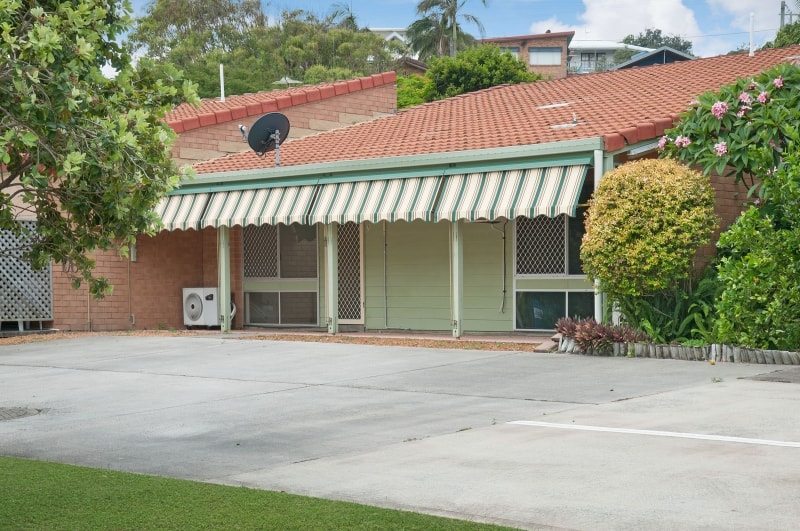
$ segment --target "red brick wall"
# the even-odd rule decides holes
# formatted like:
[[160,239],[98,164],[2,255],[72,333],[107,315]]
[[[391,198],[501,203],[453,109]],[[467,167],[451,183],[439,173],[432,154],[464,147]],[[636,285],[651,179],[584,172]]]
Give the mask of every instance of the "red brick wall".
[[[95,275],[108,277],[115,290],[112,295],[101,300],[89,300],[86,288],[72,289],[68,275],[57,266],[53,270],[54,327],[67,330],[123,330],[128,329],[183,328],[182,287],[216,287],[218,283],[216,229],[206,229],[202,231],[184,231],[162,232],[154,237],[139,237],[137,247],[137,261],[130,263],[113,252],[97,253]],[[396,105],[396,88],[394,83],[284,109],[292,125],[290,137],[294,138],[360,122],[395,111]],[[180,164],[186,164],[248,149],[237,128],[240,122],[249,127],[258,116],[192,130],[180,134],[173,148],[173,158]],[[241,327],[244,317],[242,234],[240,227],[231,230],[231,265],[233,298],[238,308],[233,327]]]
[[[396,109],[396,88],[394,83],[288,108],[281,111],[290,119],[290,138],[297,138],[324,131],[365,121],[392,112]],[[180,164],[188,164],[250,149],[244,142],[238,128],[239,124],[243,124],[249,128],[260,116],[251,116],[246,118],[191,130],[180,134],[172,149],[173,159]]]
[[[114,252],[96,253],[96,273],[108,277],[114,287],[113,295],[100,300],[89,299],[86,287],[74,291],[69,282],[69,276],[58,267],[53,270],[55,327],[66,330],[121,330],[130,329],[183,328],[182,289],[188,287],[214,287],[218,285],[217,266],[216,229],[206,229],[202,231],[163,231],[154,237],[142,236],[137,239],[137,259],[134,263],[121,258]],[[231,264],[233,297],[238,309],[233,325],[241,328],[243,312],[241,228],[231,230]]]
[[[552,38],[523,39],[514,41],[505,40],[494,42],[500,47],[519,47],[519,59],[525,63],[529,71],[539,74],[549,79],[558,79],[567,77],[568,51],[568,41],[567,37],[556,37]],[[562,50],[562,57],[561,64],[552,66],[530,65],[529,48],[551,48],[559,46]]]
[[723,177],[712,174],[711,182],[716,194],[715,211],[720,223],[719,227],[712,236],[711,243],[700,248],[697,255],[696,265],[698,269],[709,263],[716,253],[716,246],[720,233],[729,227],[746,207],[748,203],[747,196],[748,189],[743,183],[735,184],[733,177]]

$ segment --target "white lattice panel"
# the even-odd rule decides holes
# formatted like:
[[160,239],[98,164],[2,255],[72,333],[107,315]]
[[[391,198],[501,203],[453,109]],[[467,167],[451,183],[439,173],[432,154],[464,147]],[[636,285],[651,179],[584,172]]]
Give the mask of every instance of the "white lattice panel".
[[355,223],[349,222],[340,226],[338,232],[338,279],[339,295],[338,308],[339,320],[361,321],[361,260],[360,227]]
[[244,277],[248,278],[277,277],[278,273],[277,225],[262,225],[260,226],[246,226],[243,231],[243,261]]
[[566,215],[553,218],[542,216],[534,218],[519,217],[516,221],[516,273],[520,275],[529,274],[533,275],[566,274],[565,251],[565,229]]
[[[35,270],[25,261],[21,258],[24,250],[26,240],[25,236],[18,236],[9,231],[0,231],[0,321],[36,321],[52,319],[52,301],[51,272],[49,266],[39,271]],[[36,223],[32,221],[21,221],[22,226],[31,231],[35,230]]]

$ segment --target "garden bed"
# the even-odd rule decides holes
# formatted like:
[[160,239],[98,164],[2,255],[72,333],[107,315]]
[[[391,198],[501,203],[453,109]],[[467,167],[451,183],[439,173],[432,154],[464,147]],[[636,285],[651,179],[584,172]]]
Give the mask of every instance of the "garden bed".
[[573,338],[560,337],[557,351],[562,352],[586,355],[607,356],[620,356],[645,358],[738,363],[750,363],[784,365],[800,365],[800,353],[791,351],[753,349],[728,345],[715,344],[704,346],[689,346],[673,344],[658,344],[643,342],[612,342],[596,348],[581,349]]

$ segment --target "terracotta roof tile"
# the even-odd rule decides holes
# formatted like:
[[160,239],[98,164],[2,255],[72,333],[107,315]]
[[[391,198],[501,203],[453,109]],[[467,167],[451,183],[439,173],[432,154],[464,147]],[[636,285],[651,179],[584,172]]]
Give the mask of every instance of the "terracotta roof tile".
[[[800,54],[800,45],[788,48],[759,51],[753,58],[744,53],[638,68],[570,77],[558,80],[492,88],[415,107],[397,114],[287,142],[282,148],[281,159],[284,166],[505,147],[596,137],[604,138],[606,150],[621,149],[625,144],[657,137],[674,122],[700,93],[716,89],[741,77],[753,75]],[[251,152],[243,152],[195,164],[198,173],[221,172],[272,167],[273,157],[260,158]],[[572,123],[574,117],[578,122],[576,126],[552,127]]]
[[[200,127],[234,120],[323,99],[392,83],[396,81],[396,74],[392,71],[343,82],[329,83],[286,89],[281,89],[241,95],[228,96],[224,102],[214,99],[205,99],[196,107],[186,104],[180,105],[166,115],[165,120],[172,129],[179,133]],[[365,78],[370,81],[362,83]]]

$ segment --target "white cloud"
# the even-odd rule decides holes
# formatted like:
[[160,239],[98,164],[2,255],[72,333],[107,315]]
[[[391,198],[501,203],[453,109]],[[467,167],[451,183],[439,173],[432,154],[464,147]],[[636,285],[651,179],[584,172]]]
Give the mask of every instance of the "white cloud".
[[[730,20],[730,29],[749,32],[750,26],[750,13],[754,14],[754,44],[759,47],[768,41],[773,39],[780,22],[779,17],[781,0],[737,0],[733,2],[726,0],[706,0],[715,17],[723,17]],[[733,36],[737,43],[749,42],[749,34],[742,34]],[[796,7],[791,2],[787,2],[790,10],[798,11]]]
[[576,28],[562,22],[555,17],[550,17],[550,18],[532,23],[530,27],[530,32],[533,34],[544,33],[549,30],[553,32],[570,31],[575,31]]

